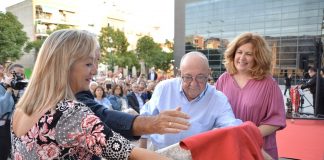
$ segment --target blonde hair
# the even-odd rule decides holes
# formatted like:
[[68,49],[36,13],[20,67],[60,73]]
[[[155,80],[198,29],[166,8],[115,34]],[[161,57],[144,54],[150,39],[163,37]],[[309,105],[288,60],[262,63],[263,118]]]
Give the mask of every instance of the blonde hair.
[[249,32],[246,32],[241,34],[234,39],[228,46],[228,47],[225,52],[224,59],[224,64],[226,69],[228,73],[232,75],[237,73],[237,69],[235,68],[234,61],[235,54],[237,49],[241,46],[248,43],[251,43],[253,47],[253,51],[252,55],[253,55],[255,61],[255,65],[250,69],[250,75],[251,73],[253,79],[260,80],[267,76],[270,72],[271,66],[271,51],[265,39],[258,34]]
[[65,98],[70,99],[75,99],[74,94],[71,88],[70,79],[70,74],[71,66],[77,61],[90,56],[95,58],[95,52],[98,48],[98,44],[95,36],[89,32],[80,30],[66,29],[68,30],[60,30],[52,33],[45,41],[40,50],[28,85],[23,95],[18,102],[16,107],[22,109],[28,116],[36,112],[40,112],[53,107],[61,100]]

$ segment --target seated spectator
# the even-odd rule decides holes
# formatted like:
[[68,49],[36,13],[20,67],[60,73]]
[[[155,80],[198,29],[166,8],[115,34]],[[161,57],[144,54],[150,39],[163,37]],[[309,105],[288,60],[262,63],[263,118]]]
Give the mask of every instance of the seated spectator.
[[126,96],[127,98],[128,104],[130,108],[132,108],[138,113],[140,112],[140,108],[142,108],[142,106],[143,106],[145,102],[145,98],[141,93],[139,89],[139,86],[137,82],[134,82],[132,85],[132,91]]
[[112,108],[115,110],[120,111],[127,109],[128,109],[128,105],[126,99],[123,95],[123,87],[120,85],[117,84],[113,86],[112,91],[112,95],[108,98],[111,104],[112,104]]
[[143,80],[139,82],[139,91],[141,94],[141,95],[143,98],[145,102],[143,103],[146,103],[149,99],[148,98],[148,94],[147,90],[146,81]]
[[105,89],[101,86],[98,86],[94,91],[94,93],[95,101],[104,106],[110,109],[112,109],[112,105],[108,99],[108,98],[105,93],[104,90]]
[[112,89],[112,91],[113,95],[109,97],[109,100],[112,105],[112,108],[115,110],[121,111],[127,113],[133,114],[134,115],[138,115],[138,114],[134,109],[130,108],[128,108],[128,105],[126,97],[123,96],[123,87],[120,85],[115,85]]
[[94,81],[91,81],[89,87],[92,94],[94,94],[94,90],[98,87],[98,83]]

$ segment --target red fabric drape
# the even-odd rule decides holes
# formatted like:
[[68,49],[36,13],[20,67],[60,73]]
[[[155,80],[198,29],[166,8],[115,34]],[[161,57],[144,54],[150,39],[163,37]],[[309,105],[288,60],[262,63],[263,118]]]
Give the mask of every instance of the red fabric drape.
[[189,137],[185,139],[180,142],[180,146],[183,148],[191,151],[192,159],[195,160],[213,160],[217,159],[226,160],[240,160],[244,159],[251,160],[258,160],[263,158],[261,150],[263,141],[261,133],[257,127],[251,122],[248,121],[238,126],[222,128],[213,130],[193,136]]

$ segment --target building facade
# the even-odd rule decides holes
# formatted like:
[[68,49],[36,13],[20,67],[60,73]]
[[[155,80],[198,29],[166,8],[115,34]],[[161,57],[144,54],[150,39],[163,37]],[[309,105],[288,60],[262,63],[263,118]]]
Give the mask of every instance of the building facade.
[[324,0],[247,0],[243,1],[239,0],[181,0],[175,2],[175,55],[176,65],[182,55],[193,50],[197,50],[203,52],[209,59],[209,63],[212,69],[214,78],[216,78],[226,70],[222,64],[223,58],[223,54],[229,42],[233,40],[236,36],[244,32],[256,32],[264,36],[271,48],[273,60],[273,67],[272,72],[275,78],[279,79],[283,77],[287,74],[292,74],[295,79],[302,78],[308,66],[313,66],[317,63],[315,42],[318,42],[323,36],[323,24]]
[[[24,26],[23,30],[25,31],[30,41],[33,41],[39,39],[43,39],[47,37],[49,32],[56,28],[59,25],[69,26],[72,28],[84,29],[99,35],[102,27],[110,26],[114,28],[123,31],[128,40],[129,44],[128,50],[135,50],[138,39],[146,35],[150,36],[157,40],[161,30],[159,24],[147,24],[137,25],[140,18],[133,15],[135,13],[129,13],[126,6],[121,1],[115,0],[98,0],[91,2],[80,0],[66,1],[68,0],[25,0],[6,8],[6,11],[13,13]],[[34,62],[36,57],[34,52],[24,54],[18,61],[14,63],[19,63],[23,65],[27,68],[33,68]],[[159,43],[165,43],[163,42],[159,41]],[[136,2],[128,1],[134,3]]]
[[[78,27],[76,12],[77,9],[72,3],[52,0],[24,0],[24,1],[8,7],[6,9],[7,12],[10,12],[17,16],[19,22],[23,24],[24,26],[23,30],[25,31],[30,41],[34,41],[34,40],[46,38],[48,35],[48,31],[55,29],[59,25],[66,25],[70,26],[74,28]],[[22,56],[19,61],[14,62],[21,64],[28,69],[33,68],[35,59],[35,52],[30,52],[32,53],[27,53]]]

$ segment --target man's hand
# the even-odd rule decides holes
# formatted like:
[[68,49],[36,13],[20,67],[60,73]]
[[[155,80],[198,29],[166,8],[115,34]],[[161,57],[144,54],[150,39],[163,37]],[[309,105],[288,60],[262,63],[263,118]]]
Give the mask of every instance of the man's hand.
[[180,111],[181,109],[182,108],[178,107],[174,110],[167,110],[162,112],[158,115],[154,116],[139,116],[134,120],[133,127],[133,134],[137,136],[139,136],[145,134],[154,134],[152,133],[158,134],[173,133],[177,133],[183,130],[187,130],[188,129],[190,125],[188,121],[189,117],[188,115]]

